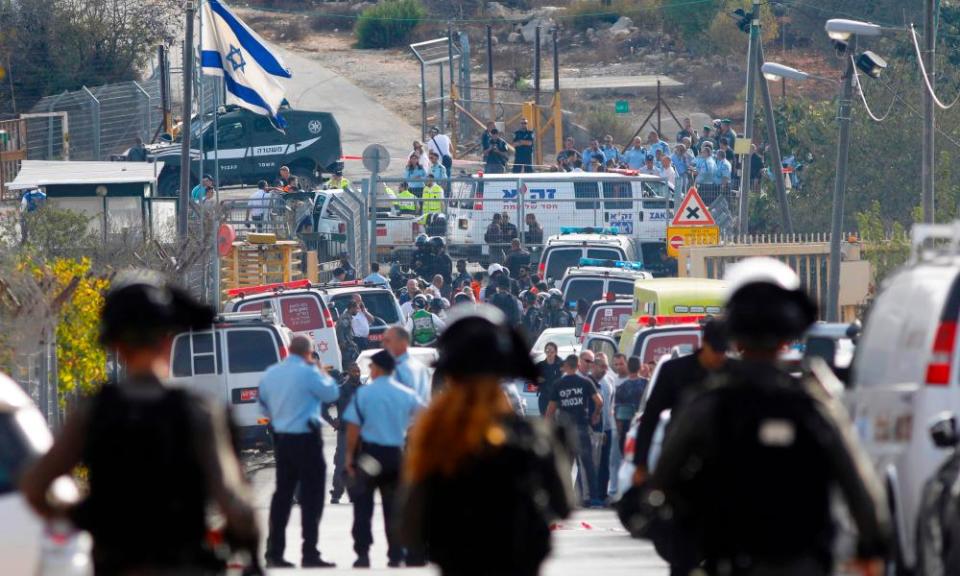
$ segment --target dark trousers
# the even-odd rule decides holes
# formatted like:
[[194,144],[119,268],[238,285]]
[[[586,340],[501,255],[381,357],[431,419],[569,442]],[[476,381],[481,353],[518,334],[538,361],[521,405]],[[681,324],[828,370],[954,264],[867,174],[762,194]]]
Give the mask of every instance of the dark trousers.
[[454,176],[452,171],[453,161],[452,157],[448,155],[444,155],[441,160],[441,162],[445,168],[447,174],[449,178],[455,177]]
[[600,455],[600,461],[597,470],[597,478],[598,476],[597,488],[601,495],[600,498],[607,494],[607,489],[610,479],[610,461],[612,446],[612,432],[608,430],[603,432],[603,442]]
[[[334,463],[335,467],[332,479],[332,492],[331,494],[333,499],[340,499],[342,496],[346,487],[346,471],[345,466],[346,444],[346,429],[337,430],[337,442]],[[346,426],[345,422],[341,422],[341,426]]]
[[[579,426],[577,430],[577,454],[576,461],[578,468],[577,485],[581,487],[581,495],[584,500],[598,500],[602,499],[598,486],[597,473],[590,436],[589,428],[585,426]],[[584,491],[584,485],[587,485]]]
[[356,343],[357,347],[361,352],[369,347],[369,342],[368,338],[364,337],[360,337],[354,336],[354,342]]
[[318,548],[319,525],[322,514],[326,467],[322,449],[322,441],[319,433],[283,434],[275,434],[276,488],[271,501],[266,557],[270,559],[282,559],[285,548],[285,532],[292,506],[294,494],[299,483],[302,533],[302,559],[314,559],[320,556]]
[[512,173],[532,173],[535,171],[532,165],[532,158],[515,158],[512,168]]
[[[403,561],[404,551],[397,536],[394,521],[394,506],[399,479],[402,457],[402,448],[383,446],[364,442],[357,461],[357,473],[354,485],[350,492],[354,507],[354,519],[352,531],[355,552],[359,555],[367,555],[373,542],[372,527],[375,491],[379,489],[382,502],[385,528],[388,544],[388,560],[393,561]],[[378,462],[379,473],[371,476],[366,470],[371,470],[364,463],[372,460]]]

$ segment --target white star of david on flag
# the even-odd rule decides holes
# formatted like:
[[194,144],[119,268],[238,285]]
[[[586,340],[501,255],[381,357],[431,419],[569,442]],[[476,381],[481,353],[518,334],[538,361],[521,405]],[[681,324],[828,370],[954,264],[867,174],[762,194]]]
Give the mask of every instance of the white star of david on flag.
[[291,72],[280,57],[268,47],[265,41],[235,15],[219,0],[207,0],[202,7],[201,68],[203,74],[223,77],[227,95],[226,104],[234,104],[270,118],[278,127],[284,127],[285,123],[278,113],[286,91],[278,78],[291,78]]

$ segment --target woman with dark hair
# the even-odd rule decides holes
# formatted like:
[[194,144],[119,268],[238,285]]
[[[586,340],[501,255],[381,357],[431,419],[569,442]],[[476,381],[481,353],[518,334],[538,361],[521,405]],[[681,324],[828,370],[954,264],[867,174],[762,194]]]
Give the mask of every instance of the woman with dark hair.
[[558,345],[551,341],[546,343],[544,349],[546,358],[536,364],[539,373],[538,384],[538,405],[540,415],[545,415],[547,406],[552,395],[553,385],[562,375],[561,367],[562,362],[558,355]]
[[528,576],[537,575],[550,550],[550,523],[571,513],[573,501],[568,450],[545,422],[516,417],[500,385],[504,379],[536,380],[538,376],[520,332],[506,324],[502,313],[489,306],[479,306],[475,313],[453,320],[438,340],[439,357],[436,367],[446,387],[413,428],[405,468],[406,480],[402,533],[415,558],[428,559],[439,566],[443,575],[470,576]]
[[[107,295],[101,317],[101,343],[117,354],[127,374],[122,380],[105,384],[88,402],[72,412],[51,450],[23,475],[20,487],[31,506],[40,514],[50,517],[67,515],[77,527],[90,532],[93,538],[93,562],[96,575],[204,576],[224,573],[225,563],[208,544],[207,506],[213,504],[225,520],[226,541],[249,553],[252,566],[245,574],[260,574],[256,551],[259,535],[248,489],[231,440],[229,419],[221,403],[162,383],[169,375],[171,346],[177,332],[209,328],[215,317],[212,309],[199,303],[181,289],[169,285],[152,272],[139,272],[117,278]],[[75,507],[62,507],[51,504],[45,496],[54,479],[69,473],[79,464],[85,464],[89,472],[89,495]]]

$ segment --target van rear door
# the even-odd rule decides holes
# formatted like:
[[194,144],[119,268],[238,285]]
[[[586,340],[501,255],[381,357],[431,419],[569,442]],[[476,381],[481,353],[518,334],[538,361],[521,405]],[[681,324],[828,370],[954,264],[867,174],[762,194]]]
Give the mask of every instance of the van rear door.
[[318,293],[311,291],[302,293],[282,294],[261,298],[251,298],[235,306],[238,312],[260,312],[264,301],[269,300],[275,310],[279,309],[282,323],[296,335],[305,335],[311,338],[315,349],[324,365],[329,365],[341,371],[341,358],[332,316]]
[[698,329],[692,328],[688,330],[651,331],[648,335],[642,334],[638,337],[632,354],[640,357],[643,363],[655,361],[665,354],[669,354],[675,346],[691,346],[695,350],[700,347],[702,332]]
[[268,368],[281,360],[281,350],[283,345],[279,335],[267,326],[238,326],[227,328],[223,330],[227,380],[227,393],[237,424],[241,427],[257,427],[261,412],[258,401],[258,387],[263,374]]
[[220,402],[228,401],[226,382],[223,366],[223,357],[221,335],[216,330],[183,333],[177,336],[172,347],[171,370],[171,382],[183,385],[195,391],[209,396]]

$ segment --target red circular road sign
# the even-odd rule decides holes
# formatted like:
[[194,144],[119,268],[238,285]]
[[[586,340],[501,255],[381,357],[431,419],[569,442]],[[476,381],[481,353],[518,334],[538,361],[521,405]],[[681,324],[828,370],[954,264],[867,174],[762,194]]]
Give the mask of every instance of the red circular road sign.
[[677,250],[684,245],[684,240],[683,236],[679,235],[675,235],[671,237],[669,242],[671,247],[676,250]]
[[225,257],[228,256],[232,248],[232,244],[236,239],[236,235],[232,227],[225,223],[220,226],[218,233],[218,251],[221,257]]

